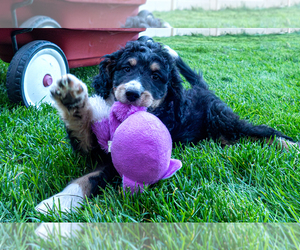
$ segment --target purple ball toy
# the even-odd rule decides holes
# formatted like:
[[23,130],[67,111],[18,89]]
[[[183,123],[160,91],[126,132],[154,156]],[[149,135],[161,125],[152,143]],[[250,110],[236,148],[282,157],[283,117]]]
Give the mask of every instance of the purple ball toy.
[[[147,112],[145,107],[138,107],[128,104],[117,102],[112,107],[109,119],[105,119],[92,125],[92,130],[96,135],[99,142],[103,149],[111,152],[113,164],[123,180],[123,189],[130,187],[131,193],[139,191],[142,192],[145,186],[158,182],[159,180],[171,177],[176,171],[180,169],[182,165],[181,161],[175,159],[171,159],[172,144],[172,140],[169,132],[165,125],[155,116]],[[109,143],[106,139],[110,138]]]

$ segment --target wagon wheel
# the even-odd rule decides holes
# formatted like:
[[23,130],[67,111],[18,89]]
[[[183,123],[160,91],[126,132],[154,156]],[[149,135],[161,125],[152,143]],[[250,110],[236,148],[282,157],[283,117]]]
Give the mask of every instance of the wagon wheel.
[[20,28],[61,28],[60,24],[53,19],[49,17],[45,16],[34,16],[26,20],[22,25],[21,23]]
[[30,105],[38,105],[42,102],[53,103],[50,94],[49,87],[52,83],[57,81],[61,76],[69,72],[68,62],[65,55],[61,49],[55,44],[47,41],[38,40],[28,43],[19,49],[13,58],[9,66],[6,79],[7,90],[10,101],[17,103],[21,102],[27,107]]

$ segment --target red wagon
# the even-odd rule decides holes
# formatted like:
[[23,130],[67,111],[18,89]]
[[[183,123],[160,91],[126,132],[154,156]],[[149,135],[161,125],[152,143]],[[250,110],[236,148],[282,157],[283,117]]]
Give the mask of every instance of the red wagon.
[[[145,29],[128,29],[120,28],[125,22],[127,17],[138,14],[138,6],[146,2],[146,0],[52,0],[16,0],[1,2],[0,13],[0,58],[4,61],[10,63],[7,75],[7,87],[9,99],[13,102],[22,102],[25,106],[36,105],[42,102],[52,102],[49,93],[49,86],[63,75],[69,72],[69,68],[96,65],[100,63],[100,57],[110,53],[125,45],[127,41],[137,39],[139,33]],[[44,27],[53,27],[48,30]]]

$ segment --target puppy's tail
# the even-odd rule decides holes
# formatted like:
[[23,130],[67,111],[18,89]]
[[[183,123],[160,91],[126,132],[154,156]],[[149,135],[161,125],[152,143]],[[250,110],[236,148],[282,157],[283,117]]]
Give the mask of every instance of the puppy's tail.
[[201,73],[199,71],[198,73],[190,68],[179,56],[174,60],[176,61],[176,65],[182,75],[192,86],[198,86],[204,89],[208,89],[208,85],[203,78]]
[[245,137],[249,137],[255,140],[264,139],[277,138],[281,138],[291,142],[294,142],[292,138],[285,135],[279,131],[265,125],[255,125],[247,121],[242,119],[236,114],[224,103],[219,99],[212,95],[210,97],[210,102],[206,118],[208,125],[210,137],[217,140],[221,138],[229,144],[236,143],[241,138]]

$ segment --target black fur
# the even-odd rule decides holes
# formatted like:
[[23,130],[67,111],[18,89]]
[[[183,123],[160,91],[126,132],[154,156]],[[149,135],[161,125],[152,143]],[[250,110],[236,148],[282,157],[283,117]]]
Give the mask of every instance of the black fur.
[[117,61],[121,54],[122,54],[122,50],[121,50],[109,55],[104,56],[104,60],[100,63],[99,68],[99,74],[95,77],[92,85],[98,95],[103,97],[104,99],[108,98],[112,90],[112,81],[113,75]]

